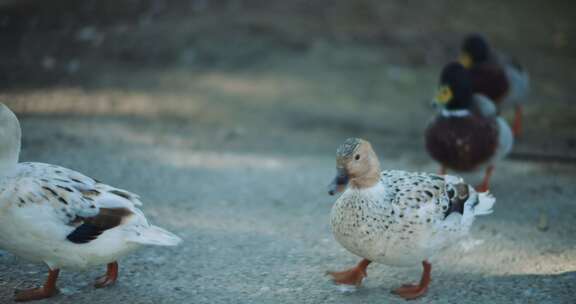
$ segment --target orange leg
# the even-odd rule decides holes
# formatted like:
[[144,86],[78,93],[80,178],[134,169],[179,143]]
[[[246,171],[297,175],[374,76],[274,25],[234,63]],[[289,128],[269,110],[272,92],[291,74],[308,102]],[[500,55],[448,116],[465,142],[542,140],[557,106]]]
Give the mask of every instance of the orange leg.
[[445,166],[441,165],[439,173],[439,175],[446,175],[447,171],[447,168]]
[[426,261],[423,261],[423,272],[420,281],[418,285],[412,284],[405,284],[398,288],[392,291],[395,294],[407,300],[415,299],[422,296],[428,291],[428,287],[431,281],[431,264]]
[[515,109],[515,113],[513,125],[513,133],[515,137],[518,137],[522,132],[522,105],[516,105]]
[[94,285],[97,288],[103,288],[111,285],[115,283],[118,277],[118,265],[117,261],[112,263],[107,264],[107,274],[97,279]]
[[50,268],[47,279],[43,286],[39,288],[28,289],[26,290],[16,291],[15,294],[14,300],[18,302],[22,302],[43,299],[51,297],[57,294],[58,290],[56,286],[56,282],[59,274],[59,269],[51,270]]
[[327,274],[331,276],[336,284],[351,285],[360,286],[363,280],[367,275],[366,270],[371,261],[367,260],[368,259],[363,259],[354,267],[348,270],[340,272],[327,272]]
[[491,165],[486,168],[485,175],[483,179],[483,181],[481,185],[476,187],[476,190],[479,192],[485,192],[489,190],[489,187],[490,179],[492,175],[494,168],[494,167],[495,166]]

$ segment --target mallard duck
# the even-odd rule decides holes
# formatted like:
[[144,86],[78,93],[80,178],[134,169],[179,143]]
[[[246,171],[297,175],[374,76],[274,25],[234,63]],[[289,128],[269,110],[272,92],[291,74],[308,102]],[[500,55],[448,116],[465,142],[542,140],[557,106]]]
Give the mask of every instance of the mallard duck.
[[137,195],[102,183],[75,171],[54,165],[28,162],[18,163],[21,141],[21,129],[17,118],[11,110],[0,102],[0,248],[31,261],[45,263],[49,269],[47,280],[42,287],[15,292],[15,301],[36,300],[51,297],[57,293],[56,282],[61,268],[82,269],[97,265],[107,265],[107,274],[96,280],[95,287],[99,288],[114,284],[118,275],[118,259],[144,245],[174,246],[182,241],[179,237],[159,227],[150,225],[141,210],[136,207],[142,205]]
[[467,234],[476,216],[491,213],[495,199],[488,192],[478,193],[460,178],[454,176],[423,173],[416,173],[394,170],[380,172],[380,164],[377,156],[368,140],[349,138],[337,150],[337,174],[328,191],[331,195],[344,191],[332,208],[330,220],[332,231],[337,241],[350,252],[363,258],[356,267],[340,272],[329,272],[335,283],[359,286],[366,275],[366,268],[373,262],[396,266],[410,266],[422,262],[423,270],[420,282],[416,284],[406,284],[392,291],[403,298],[412,299],[425,295],[431,280],[431,266],[429,259],[442,249],[455,243]]
[[506,156],[511,151],[514,139],[511,131],[506,121],[497,115],[497,112],[492,102],[485,96],[473,93],[470,74],[460,63],[450,63],[444,67],[441,75],[439,90],[435,101],[441,108],[438,114],[428,126],[425,133],[426,147],[430,156],[441,164],[440,174],[445,174],[447,169],[464,172],[485,168],[485,175],[482,183],[477,190],[486,191],[489,187],[489,183],[496,162]]
[[514,105],[515,109],[515,114],[513,126],[513,132],[516,136],[521,133],[522,125],[522,106],[529,89],[529,76],[525,69],[516,62],[506,57],[495,52],[484,37],[479,34],[470,34],[464,40],[461,47],[459,60],[462,65],[470,71],[474,93],[479,93],[485,95],[497,105],[506,104]]

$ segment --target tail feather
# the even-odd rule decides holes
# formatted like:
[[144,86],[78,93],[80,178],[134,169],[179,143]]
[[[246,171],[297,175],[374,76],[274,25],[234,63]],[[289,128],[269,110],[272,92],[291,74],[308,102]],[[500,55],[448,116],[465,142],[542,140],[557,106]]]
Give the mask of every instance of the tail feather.
[[182,239],[174,234],[164,229],[157,226],[151,225],[150,227],[129,239],[130,241],[142,244],[150,245],[163,246],[175,246],[181,243]]
[[478,203],[474,207],[473,209],[474,215],[484,215],[491,214],[493,211],[493,207],[496,201],[495,197],[490,193],[488,192],[481,192],[483,193],[478,193]]

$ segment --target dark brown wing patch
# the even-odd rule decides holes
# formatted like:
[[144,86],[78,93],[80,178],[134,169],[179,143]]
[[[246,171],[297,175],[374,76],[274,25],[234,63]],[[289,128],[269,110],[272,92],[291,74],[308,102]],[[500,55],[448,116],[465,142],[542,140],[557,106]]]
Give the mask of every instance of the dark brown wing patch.
[[509,87],[508,79],[503,69],[496,64],[482,64],[473,67],[470,71],[470,75],[471,75],[474,93],[480,93],[486,96],[498,104],[505,98],[508,93]]
[[66,238],[70,241],[77,244],[83,244],[94,240],[106,230],[114,228],[121,224],[124,219],[132,214],[131,210],[124,208],[101,208],[99,213],[95,217],[85,218],[77,218],[69,224],[78,225],[75,230],[70,233]]
[[482,118],[472,115],[464,117],[449,117],[439,116],[428,126],[425,136],[427,149],[432,158],[449,168],[458,171],[470,171],[489,160],[495,154],[498,143],[498,132],[497,125],[495,120]]
[[464,203],[468,200],[469,196],[468,185],[464,184],[465,183],[462,183],[454,185],[454,189],[449,189],[447,192],[450,203],[449,202],[449,207],[444,214],[445,218],[452,213],[457,212],[463,215],[464,209]]

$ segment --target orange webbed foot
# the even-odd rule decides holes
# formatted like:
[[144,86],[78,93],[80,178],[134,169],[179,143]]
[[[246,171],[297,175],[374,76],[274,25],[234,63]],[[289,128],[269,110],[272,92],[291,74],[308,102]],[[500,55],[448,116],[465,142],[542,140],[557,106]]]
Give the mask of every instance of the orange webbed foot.
[[353,268],[348,270],[340,272],[327,272],[327,276],[328,275],[332,276],[333,281],[337,284],[350,285],[361,286],[363,279],[367,276],[365,272],[361,271],[356,268]]
[[38,287],[40,288],[35,288],[23,290],[19,290],[15,291],[14,300],[17,302],[24,302],[28,301],[39,300],[49,298],[59,293],[59,291],[57,288],[49,289],[42,287]]
[[348,285],[353,285],[359,287],[362,283],[365,277],[367,277],[366,268],[371,262],[365,259],[364,259],[355,267],[345,271],[337,272],[328,272],[325,274],[332,276],[333,281],[337,284]]
[[104,276],[100,277],[96,280],[94,284],[95,288],[102,288],[107,287],[112,285],[116,282],[118,275],[118,266],[117,262],[114,262],[107,265],[107,272]]
[[59,269],[50,269],[46,281],[42,287],[24,290],[15,290],[14,300],[17,302],[21,302],[37,300],[49,298],[59,293],[59,291],[56,286],[56,284],[59,274]]
[[489,190],[490,180],[494,170],[494,166],[492,165],[491,165],[486,168],[485,175],[481,184],[480,185],[475,187],[475,190],[478,192],[485,192]]
[[405,284],[391,292],[407,300],[411,300],[416,299],[422,296],[426,293],[428,289],[428,285],[423,286],[419,285],[411,284]]
[[514,119],[512,131],[515,138],[519,137],[522,133],[522,106],[518,105],[519,106],[516,106]]
[[431,281],[431,264],[426,261],[422,262],[423,267],[423,271],[420,282],[419,284],[405,284],[391,292],[407,300],[412,300],[420,297],[426,294],[429,285]]

